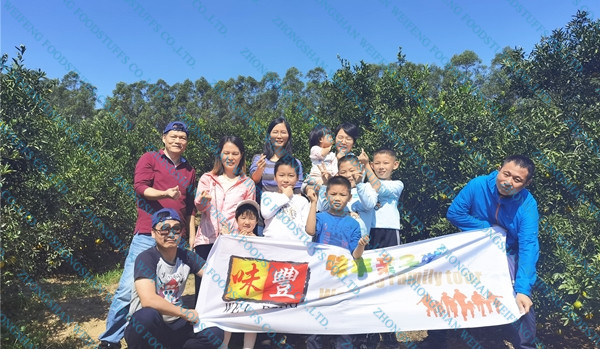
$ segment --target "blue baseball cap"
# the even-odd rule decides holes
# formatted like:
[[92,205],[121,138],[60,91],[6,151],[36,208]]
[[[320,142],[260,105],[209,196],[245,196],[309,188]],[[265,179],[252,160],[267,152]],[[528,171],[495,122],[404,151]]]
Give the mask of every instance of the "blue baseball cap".
[[163,132],[163,134],[165,134],[172,130],[175,131],[182,131],[186,133],[187,136],[188,132],[187,126],[184,122],[180,121],[173,121],[175,122],[170,122],[165,128]]
[[154,213],[152,217],[152,227],[153,227],[157,226],[155,225],[166,220],[176,220],[180,222],[181,224],[181,219],[176,211],[170,208],[164,208]]

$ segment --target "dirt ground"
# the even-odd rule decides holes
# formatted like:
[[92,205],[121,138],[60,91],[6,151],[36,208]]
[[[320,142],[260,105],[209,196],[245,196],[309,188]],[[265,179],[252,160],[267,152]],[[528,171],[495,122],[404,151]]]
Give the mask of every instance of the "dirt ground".
[[[105,329],[105,319],[110,305],[99,296],[92,295],[88,297],[76,297],[64,300],[60,303],[67,314],[71,314],[73,322],[78,324],[95,340]],[[561,334],[557,334],[545,329],[549,327],[538,319],[539,323],[537,336],[542,340],[545,348],[566,349],[564,348],[585,349],[594,348],[590,340],[584,337],[580,330],[572,328],[564,328]],[[34,321],[45,327],[51,333],[55,334],[46,348],[79,348],[83,347],[82,341],[76,339],[73,330],[75,325],[64,326],[57,317],[46,310],[38,315]],[[470,346],[461,339],[459,331],[449,334],[449,346],[456,349],[469,348],[483,348],[487,349],[504,348],[513,348],[508,342],[501,339],[503,334],[499,330],[487,328],[471,329],[470,332],[480,345],[479,347],[475,345]],[[186,285],[183,300],[186,305],[193,306],[194,280],[191,276]],[[418,346],[427,336],[427,331],[415,331],[407,333],[409,338]],[[241,348],[242,335],[234,335],[230,344],[231,349]],[[112,293],[117,289],[117,283],[108,287]],[[400,342],[398,348],[409,348]],[[55,280],[56,283],[71,282]],[[123,348],[127,347],[123,340]],[[600,327],[595,329],[600,332]]]

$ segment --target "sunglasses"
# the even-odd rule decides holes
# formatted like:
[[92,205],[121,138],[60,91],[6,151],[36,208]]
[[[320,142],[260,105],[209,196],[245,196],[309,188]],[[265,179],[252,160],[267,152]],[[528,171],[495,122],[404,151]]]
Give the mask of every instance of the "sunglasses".
[[175,225],[171,227],[169,224],[165,224],[159,229],[153,229],[156,231],[162,236],[166,236],[172,233],[174,235],[180,235],[182,231],[182,229],[180,225]]

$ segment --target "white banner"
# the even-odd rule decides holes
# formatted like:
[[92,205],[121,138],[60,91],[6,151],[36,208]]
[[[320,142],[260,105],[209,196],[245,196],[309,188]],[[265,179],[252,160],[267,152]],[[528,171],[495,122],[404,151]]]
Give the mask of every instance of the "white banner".
[[505,232],[491,228],[484,230],[463,232],[389,248],[365,251],[362,259],[354,260],[348,250],[337,246],[289,241],[279,241],[262,237],[222,236],[218,238],[209,256],[196,307],[201,319],[202,327],[217,326],[232,332],[271,332],[317,334],[348,334],[479,327],[510,323],[520,317],[516,303],[504,248]]

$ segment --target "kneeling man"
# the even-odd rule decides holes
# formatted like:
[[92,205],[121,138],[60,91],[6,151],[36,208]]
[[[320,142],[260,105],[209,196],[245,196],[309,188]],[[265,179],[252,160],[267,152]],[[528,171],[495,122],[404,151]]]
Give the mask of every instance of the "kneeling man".
[[193,324],[198,322],[199,318],[195,309],[188,309],[183,307],[180,298],[184,290],[188,275],[192,273],[201,276],[201,269],[203,261],[193,252],[178,248],[182,230],[182,221],[175,210],[168,208],[163,208],[152,215],[152,236],[156,242],[156,246],[143,251],[136,259],[134,269],[134,278],[135,282],[132,294],[129,322],[125,330],[125,338],[129,348],[135,349],[140,348],[217,348],[221,345],[223,337],[223,331],[216,327],[207,328],[198,333],[193,333]]

